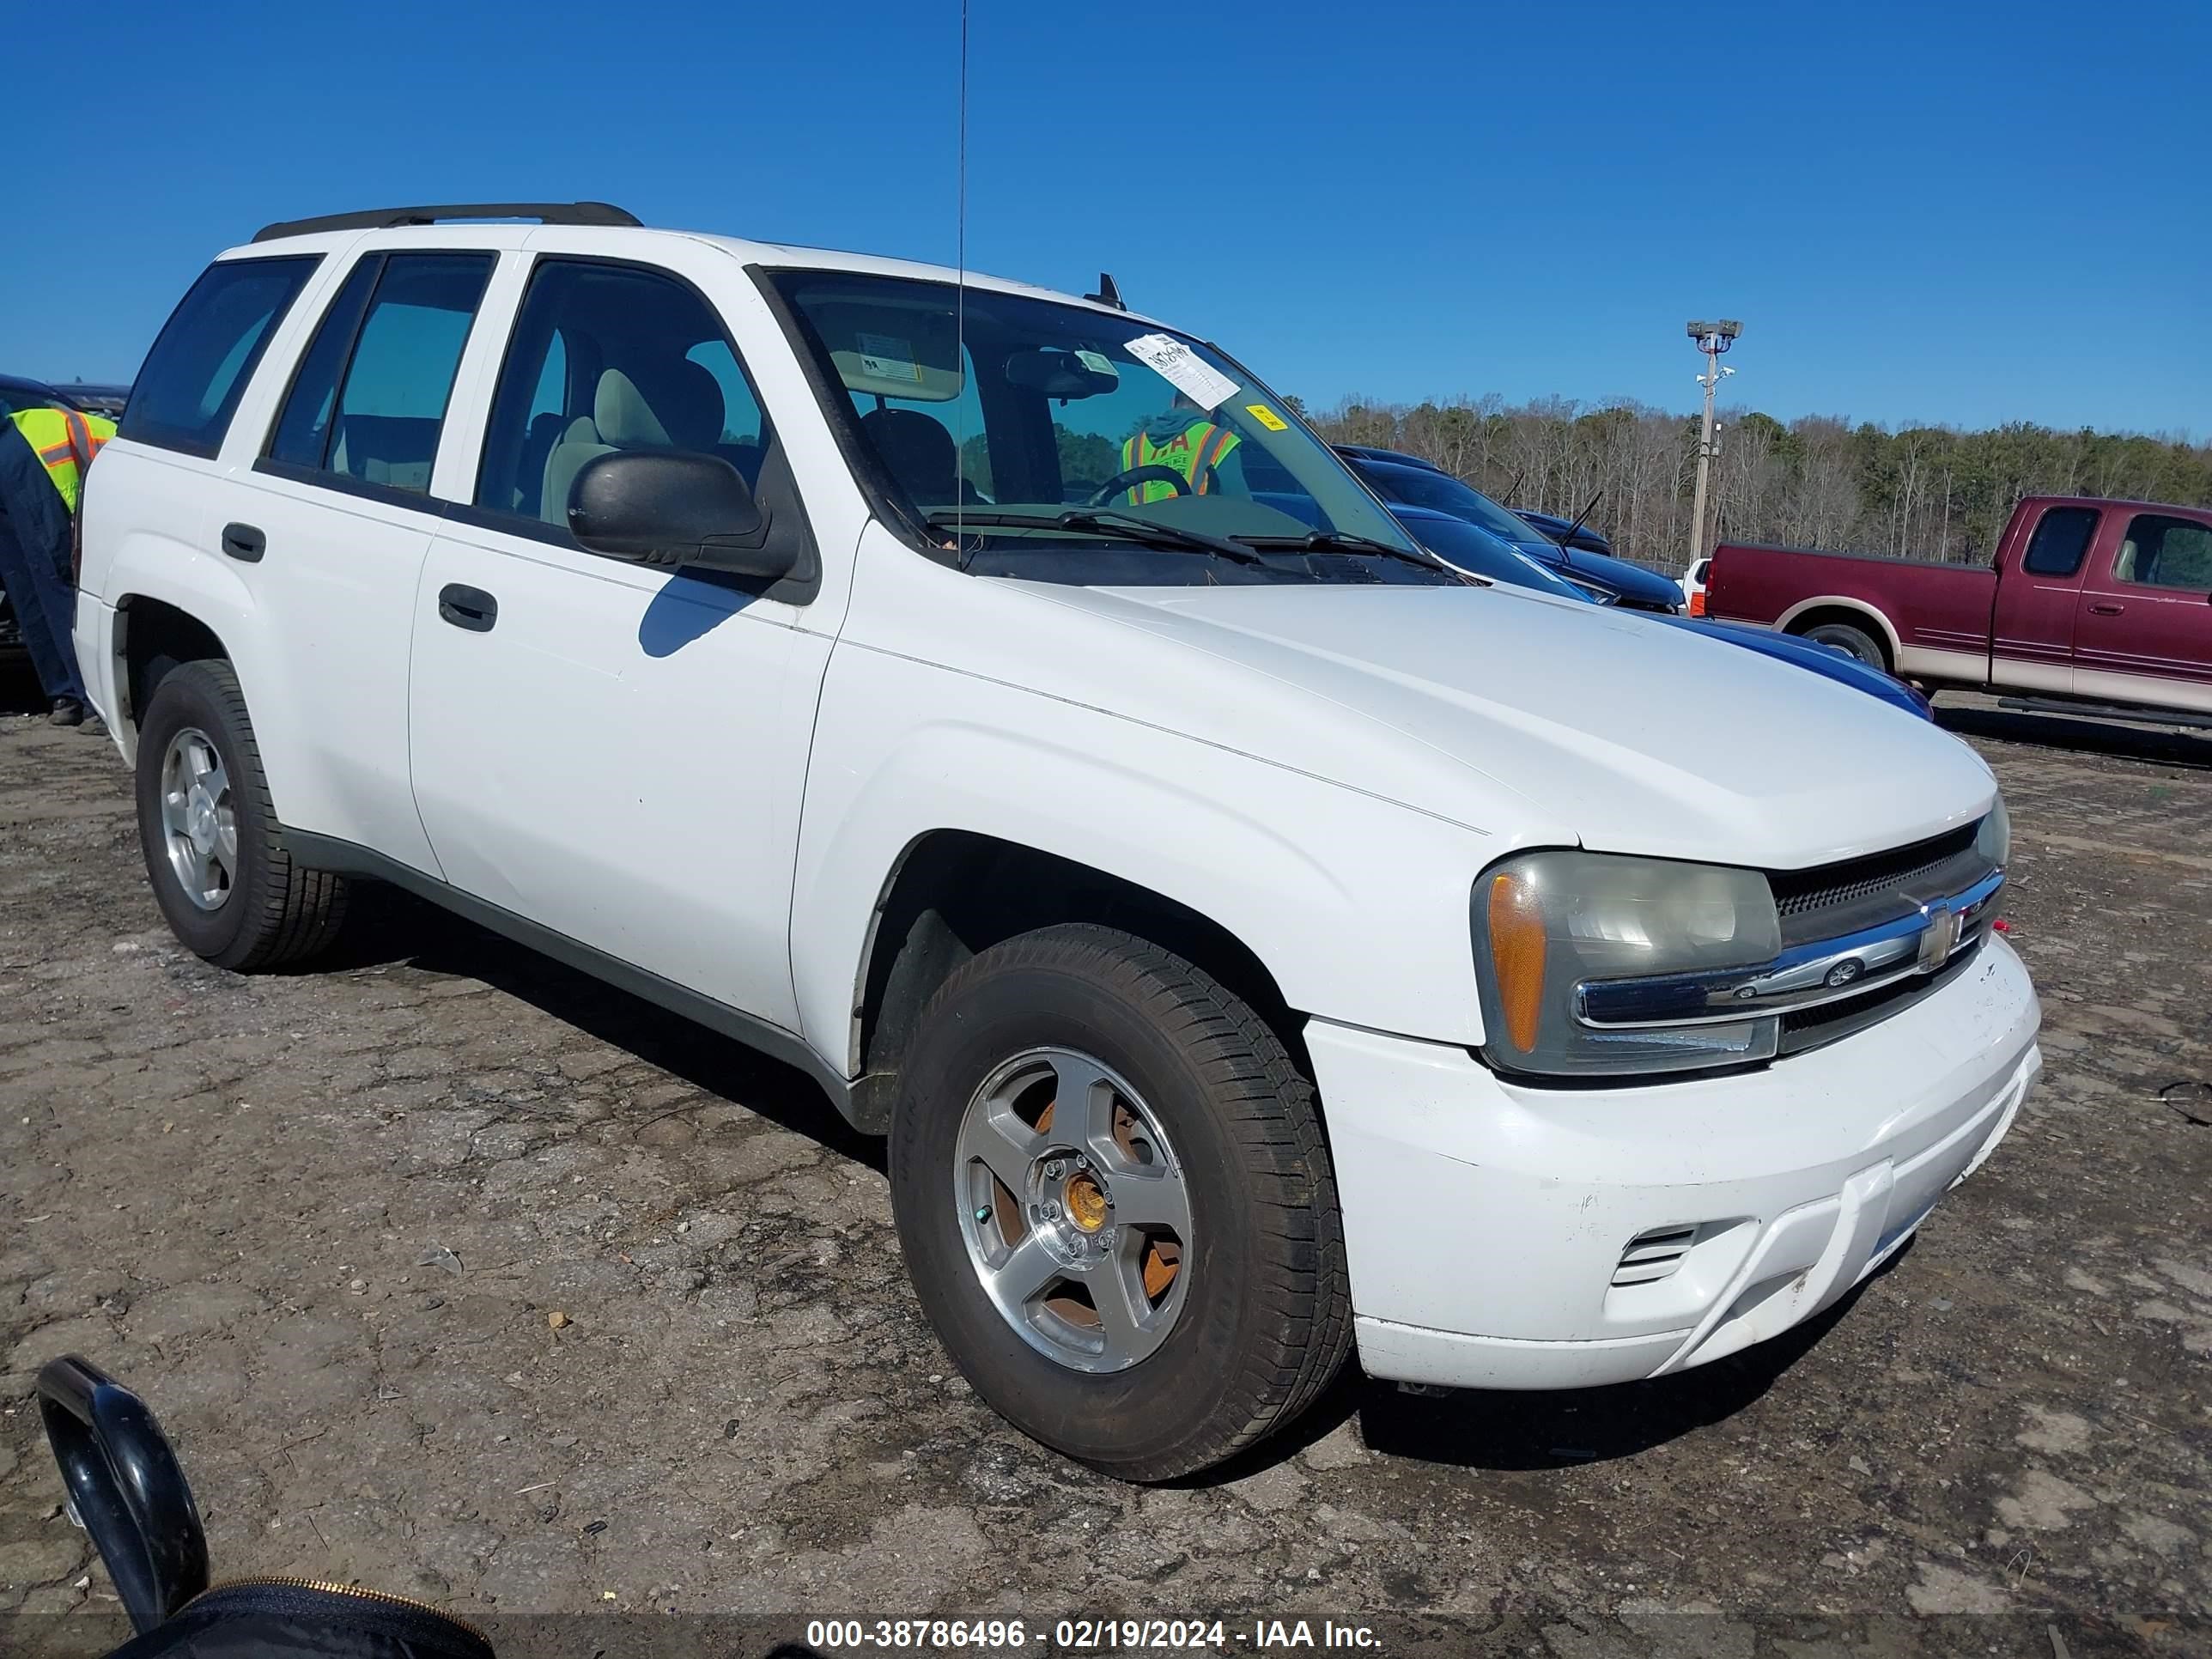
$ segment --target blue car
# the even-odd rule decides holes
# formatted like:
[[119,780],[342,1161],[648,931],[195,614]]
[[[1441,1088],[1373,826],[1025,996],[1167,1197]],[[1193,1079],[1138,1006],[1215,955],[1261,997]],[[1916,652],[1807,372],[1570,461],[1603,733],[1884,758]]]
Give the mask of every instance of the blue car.
[[1570,549],[1460,480],[1417,457],[1365,447],[1338,446],[1335,451],[1351,470],[1395,509],[1401,506],[1419,507],[1459,517],[1573,580],[1610,593],[1624,609],[1674,614],[1682,608],[1682,593],[1673,580],[1620,559],[1577,548]]
[[1540,531],[1550,539],[1574,550],[1583,550],[1610,557],[1613,551],[1609,540],[1586,523],[1578,524],[1573,520],[1525,507],[1514,507],[1508,509]]
[[[1486,579],[1581,603],[1612,605],[1612,599],[1563,575],[1554,567],[1450,513],[1414,506],[1393,505],[1392,514],[1417,541],[1454,566]],[[1762,628],[1696,619],[1669,614],[1653,618],[1789,663],[1864,692],[1923,719],[1934,719],[1930,701],[1915,688],[1838,648]]]

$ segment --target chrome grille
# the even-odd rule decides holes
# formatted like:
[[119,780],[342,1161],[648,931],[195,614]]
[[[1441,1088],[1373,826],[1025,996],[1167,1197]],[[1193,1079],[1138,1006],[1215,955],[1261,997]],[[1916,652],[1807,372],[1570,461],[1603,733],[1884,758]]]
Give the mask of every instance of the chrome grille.
[[1899,848],[1802,871],[1769,872],[1768,878],[1781,921],[1784,944],[1789,945],[1838,934],[1907,915],[1926,900],[1965,890],[1987,872],[1988,866],[1974,847],[1979,823],[1969,823],[1943,835]]

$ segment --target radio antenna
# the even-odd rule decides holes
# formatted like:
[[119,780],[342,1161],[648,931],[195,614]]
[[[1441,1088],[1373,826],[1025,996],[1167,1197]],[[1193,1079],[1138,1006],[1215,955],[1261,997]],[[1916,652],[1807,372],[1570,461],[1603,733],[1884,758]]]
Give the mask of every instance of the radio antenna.
[[[967,189],[967,135],[969,53],[969,0],[960,0],[959,57],[957,137],[956,280],[956,359],[953,366],[956,383],[966,374],[964,347],[965,229]],[[964,548],[964,414],[957,400],[954,410],[955,453],[954,491],[955,546],[963,568],[967,556]]]

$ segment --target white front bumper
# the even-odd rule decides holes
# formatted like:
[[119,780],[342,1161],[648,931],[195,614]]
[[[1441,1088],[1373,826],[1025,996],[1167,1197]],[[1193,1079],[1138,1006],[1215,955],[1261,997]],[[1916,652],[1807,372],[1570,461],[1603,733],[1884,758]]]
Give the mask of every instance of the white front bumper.
[[[1306,1031],[1328,1121],[1345,1222],[1362,1364],[1379,1377],[1458,1387],[1550,1389],[1627,1381],[1703,1364],[1778,1334],[1832,1304],[1896,1249],[1944,1191],[1972,1170],[2002,1136],[2039,1070],[2039,1008],[2020,958],[1998,936],[1955,981],[1908,1011],[1842,1042],[1738,1076],[1620,1090],[1539,1090],[1504,1083],[1466,1051],[1312,1020]],[[1694,1242],[1664,1278],[1615,1285],[1624,1253],[1640,1235],[1694,1227]]]

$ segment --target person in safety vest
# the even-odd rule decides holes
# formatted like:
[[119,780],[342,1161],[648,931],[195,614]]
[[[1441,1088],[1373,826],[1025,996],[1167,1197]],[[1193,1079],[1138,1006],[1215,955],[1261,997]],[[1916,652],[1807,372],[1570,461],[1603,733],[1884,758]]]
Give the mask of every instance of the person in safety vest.
[[[70,410],[37,407],[16,411],[0,422],[0,587],[8,596],[45,696],[51,701],[51,723],[69,727],[87,725],[88,699],[74,648],[74,521],[91,458],[116,430],[113,422]],[[95,714],[90,729],[101,730]]]
[[[1181,474],[1192,494],[1247,494],[1239,451],[1243,438],[1225,422],[1218,422],[1191,399],[1178,392],[1168,410],[1152,417],[1121,445],[1121,468],[1125,472],[1143,466],[1164,466]],[[1164,480],[1151,480],[1130,487],[1125,498],[1131,504],[1164,499],[1183,492]]]

